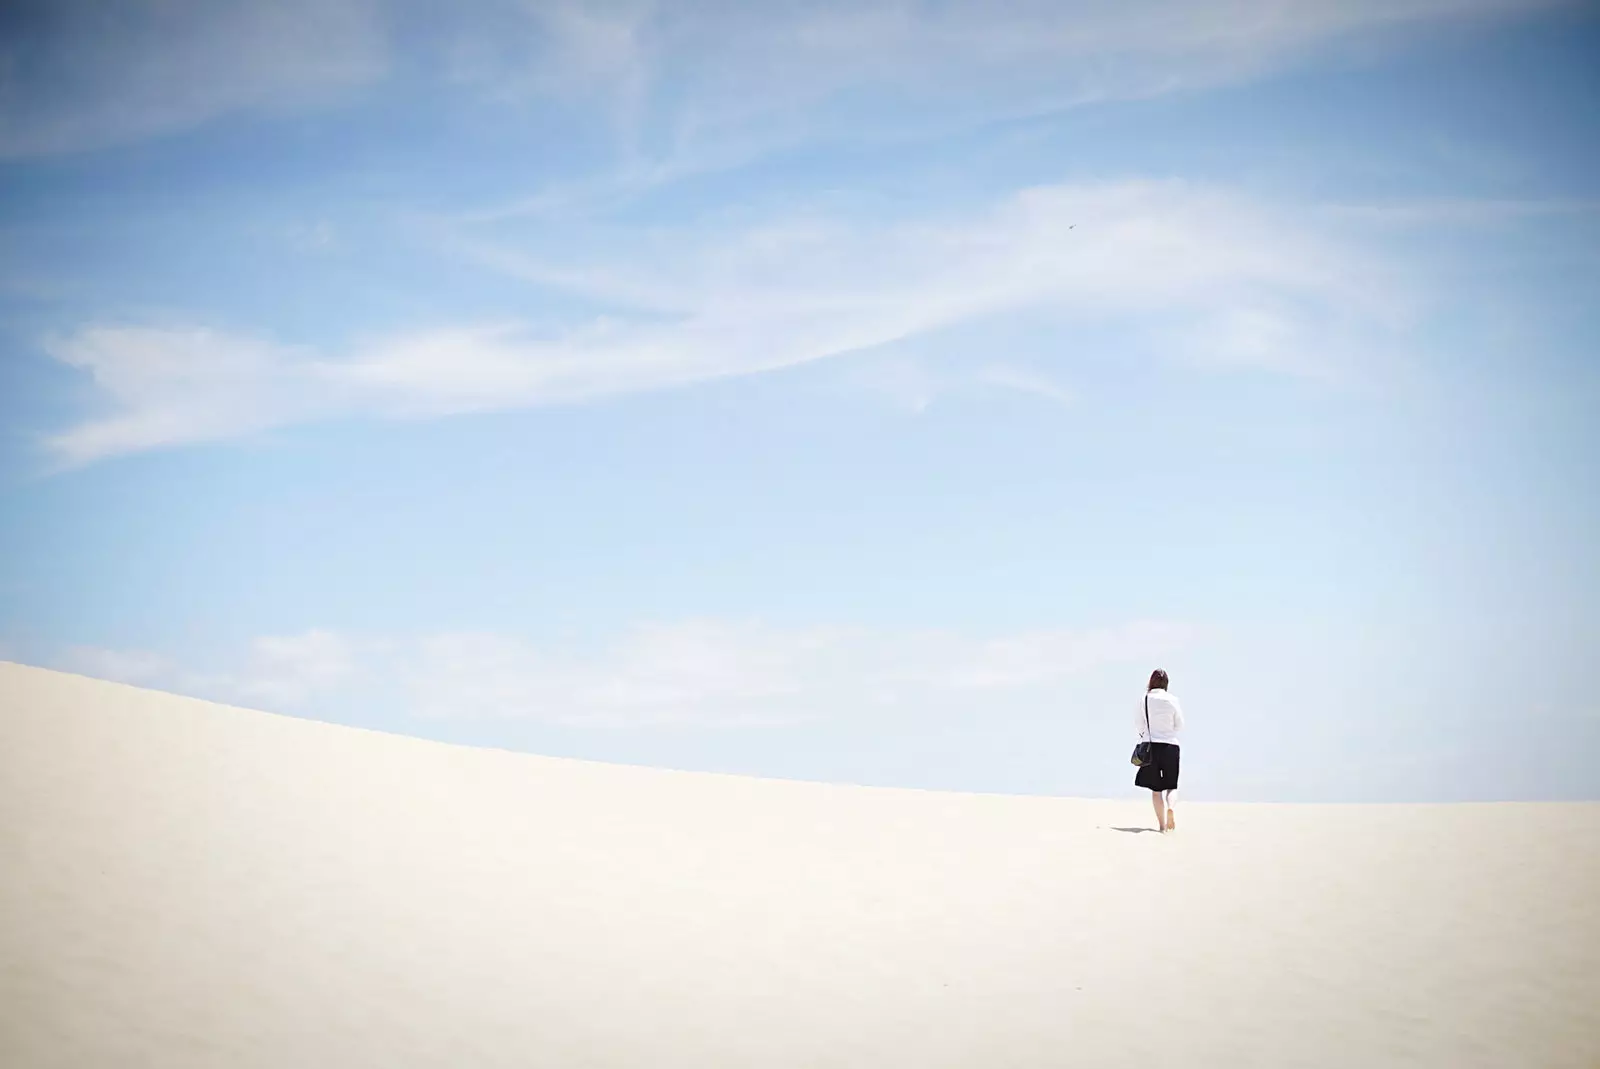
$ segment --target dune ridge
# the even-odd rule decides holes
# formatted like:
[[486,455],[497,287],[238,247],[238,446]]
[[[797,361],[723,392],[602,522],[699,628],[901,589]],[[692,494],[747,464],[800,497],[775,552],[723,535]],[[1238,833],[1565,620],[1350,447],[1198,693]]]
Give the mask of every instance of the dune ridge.
[[1153,835],[1147,800],[987,796],[829,785],[627,767],[455,746],[289,718],[0,662],[0,1064],[13,1067],[777,1066],[1572,1066],[1600,1066],[1600,803],[1376,806],[1183,805],[1176,836]]

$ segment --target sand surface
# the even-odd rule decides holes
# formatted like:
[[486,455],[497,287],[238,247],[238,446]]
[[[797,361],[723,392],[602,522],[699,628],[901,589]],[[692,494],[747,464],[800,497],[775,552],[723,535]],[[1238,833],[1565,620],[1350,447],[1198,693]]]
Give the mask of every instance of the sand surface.
[[1144,798],[1111,801],[942,794],[639,769],[451,746],[253,712],[0,662],[0,1066],[49,1067],[674,1067],[1425,1066],[1600,1066],[1600,805],[1305,806],[1185,804],[1176,836],[1124,830],[1153,824]]

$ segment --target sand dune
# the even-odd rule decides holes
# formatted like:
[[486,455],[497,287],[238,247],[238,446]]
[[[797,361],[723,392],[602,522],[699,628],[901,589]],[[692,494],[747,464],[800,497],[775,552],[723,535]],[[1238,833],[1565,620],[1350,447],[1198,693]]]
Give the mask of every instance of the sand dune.
[[1173,837],[1118,830],[1152,823],[1146,801],[973,796],[784,782],[612,766],[450,746],[253,712],[0,663],[0,1063],[8,1067],[589,1067],[1497,1066],[1600,1066],[1600,806],[1494,805],[1343,807],[1190,804]]

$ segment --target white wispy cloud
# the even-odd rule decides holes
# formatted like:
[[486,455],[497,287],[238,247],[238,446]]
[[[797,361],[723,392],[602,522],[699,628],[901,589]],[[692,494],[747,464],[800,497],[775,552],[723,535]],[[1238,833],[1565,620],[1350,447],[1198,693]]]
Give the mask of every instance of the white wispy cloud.
[[216,4],[197,0],[132,0],[111,6],[77,3],[12,5],[0,26],[0,156],[23,156],[98,148],[187,129],[220,116],[303,107],[381,78],[397,66],[432,90],[465,89],[477,100],[553,102],[606,118],[620,136],[625,185],[723,166],[811,137],[938,129],[1108,99],[1150,96],[1236,81],[1267,73],[1346,41],[1406,28],[1522,14],[1563,0],[1311,0],[1267,4],[1248,0],[1168,0],[1134,5],[1107,1],[958,0],[954,2],[782,0],[747,6],[676,0],[483,0],[427,10],[427,33],[410,39],[404,64],[391,62],[400,41],[387,27],[415,23],[417,11],[400,0],[289,0]]
[[1168,656],[1196,640],[1198,628],[1168,621],[1138,621],[1110,627],[978,637],[937,630],[897,632],[841,627],[773,627],[756,621],[692,620],[639,626],[595,647],[543,645],[510,635],[450,632],[419,637],[354,636],[325,631],[257,639],[223,666],[181,667],[167,656],[146,652],[78,648],[50,662],[55,666],[94,676],[284,712],[329,711],[372,701],[421,719],[503,719],[601,726],[648,724],[754,724],[972,708],[1008,697],[1024,703],[1042,701],[1072,677],[1106,665],[1137,664]]
[[554,0],[525,6],[526,19],[462,25],[454,34],[455,76],[503,97],[539,96],[615,117],[623,164],[600,184],[548,191],[488,210],[489,216],[565,209],[594,197],[607,198],[690,174],[737,165],[778,148],[818,139],[912,137],[1109,100],[1149,97],[1252,79],[1316,57],[1322,52],[1382,35],[1472,20],[1523,15],[1564,0],[1302,0],[1289,4],[1247,0],[1167,0],[1135,4],[1101,0],[1049,3],[1026,0],[775,2],[743,7],[701,3]]
[[303,107],[380,77],[388,66],[388,47],[377,0],[282,0],[272,3],[212,3],[205,0],[133,0],[112,5],[73,3],[18,5],[8,12],[0,52],[0,158],[95,149],[188,129],[222,115]]
[[88,646],[74,646],[44,660],[47,666],[101,679],[174,691],[194,696],[275,709],[293,709],[312,698],[367,679],[376,654],[385,647],[352,640],[334,632],[316,629],[296,635],[258,637],[231,658],[232,664],[219,668],[185,664],[165,654],[144,650],[122,650]]
[[291,348],[201,327],[90,327],[46,342],[46,350],[59,361],[88,373],[107,412],[50,439],[49,445],[60,460],[77,463],[154,446],[217,439],[246,434],[310,416],[325,399],[325,391],[316,388],[314,359]]
[[896,354],[886,358],[860,361],[858,368],[843,378],[849,386],[883,397],[895,406],[917,413],[925,411],[941,397],[963,395],[980,390],[1019,393],[1053,405],[1066,406],[1074,404],[1078,397],[1058,376],[1016,363],[994,363],[971,366],[949,367]]
[[[699,226],[596,235],[588,258],[546,259],[518,247],[453,235],[454,253],[607,311],[551,329],[510,322],[454,326],[351,343],[336,351],[299,349],[236,333],[192,326],[100,324],[51,340],[49,353],[92,377],[103,412],[52,436],[47,445],[67,465],[167,445],[226,438],[305,420],[352,413],[415,417],[551,404],[782,368],[907,340],[971,320],[1033,311],[1148,333],[1162,328],[1186,332],[1183,352],[1199,360],[1293,372],[1324,370],[1361,348],[1354,340],[1364,328],[1392,325],[1405,303],[1393,270],[1305,212],[1181,182],[1135,182],[1030,188],[981,210],[937,220],[881,223],[809,217],[723,228]],[[997,385],[1062,397],[1054,375],[986,363],[978,375]]]
[[252,643],[242,673],[225,680],[245,701],[292,707],[316,694],[335,689],[360,678],[366,666],[362,662],[365,650],[342,635],[321,629],[290,636],[261,636]]
[[99,647],[78,646],[65,649],[57,656],[48,659],[48,666],[86,676],[135,685],[165,687],[183,690],[192,687],[193,679],[185,674],[173,660],[161,654],[138,650],[118,650]]
[[1072,404],[1076,398],[1072,390],[1050,376],[1028,368],[1001,364],[982,367],[977,374],[977,380],[981,383],[1034,396],[1060,404]]

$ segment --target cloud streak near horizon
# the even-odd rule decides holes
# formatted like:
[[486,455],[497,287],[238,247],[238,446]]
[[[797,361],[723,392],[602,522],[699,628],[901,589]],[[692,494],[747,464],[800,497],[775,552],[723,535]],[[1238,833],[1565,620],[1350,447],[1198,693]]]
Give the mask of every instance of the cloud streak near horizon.
[[381,692],[397,712],[422,720],[512,720],[598,727],[653,725],[762,725],[854,716],[966,711],[1010,693],[1036,700],[1077,674],[1171,654],[1196,642],[1200,629],[1173,621],[1138,621],[1098,629],[1033,631],[982,638],[932,630],[891,632],[852,627],[775,627],[753,622],[704,619],[636,626],[593,649],[551,645],[493,633],[440,633],[409,638],[351,635],[317,628],[297,635],[259,637],[217,670],[201,670],[159,653],[80,647],[43,659],[54,667],[95,677],[286,713],[340,709]]

